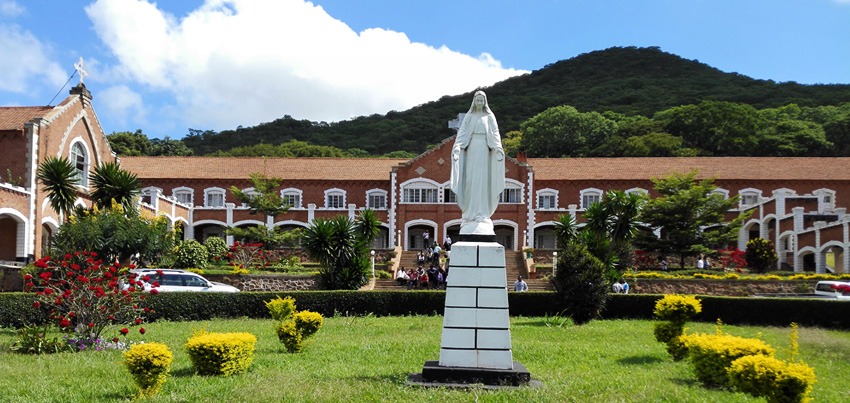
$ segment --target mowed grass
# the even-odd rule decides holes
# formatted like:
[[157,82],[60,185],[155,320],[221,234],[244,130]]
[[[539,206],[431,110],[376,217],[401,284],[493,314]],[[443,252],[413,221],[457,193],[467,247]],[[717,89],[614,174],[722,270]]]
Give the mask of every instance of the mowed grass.
[[[762,400],[728,390],[707,388],[696,382],[688,362],[673,362],[652,335],[651,322],[634,320],[595,321],[583,326],[546,327],[543,318],[512,318],[514,359],[524,364],[543,387],[505,390],[423,388],[404,385],[410,372],[420,372],[424,361],[438,359],[442,317],[415,316],[411,317],[331,317],[302,354],[285,354],[274,333],[271,320],[234,319],[199,322],[160,322],[147,324],[145,340],[166,343],[173,352],[172,374],[159,395],[149,401],[166,402],[301,402],[359,401],[452,402],[746,402]],[[12,329],[0,329],[0,402],[79,402],[130,401],[135,391],[130,376],[121,365],[121,352],[111,351],[32,356],[10,353],[9,346],[16,340]],[[820,402],[850,401],[850,333],[804,328],[800,330],[800,353],[803,360],[815,368],[818,379],[811,397]],[[197,376],[182,346],[194,331],[202,328],[214,332],[249,332],[259,337],[253,363],[246,373],[230,377]],[[746,337],[760,337],[779,350],[778,357],[787,359],[788,329],[724,326],[724,332]],[[687,332],[716,332],[713,324],[691,323]]]

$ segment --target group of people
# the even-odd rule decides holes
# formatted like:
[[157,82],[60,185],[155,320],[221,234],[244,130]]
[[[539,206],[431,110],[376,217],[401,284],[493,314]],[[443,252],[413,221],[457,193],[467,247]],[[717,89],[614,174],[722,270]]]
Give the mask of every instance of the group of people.
[[417,289],[431,289],[435,290],[445,288],[448,271],[441,266],[431,264],[427,270],[420,265],[418,268],[408,270],[403,266],[396,272],[396,281],[402,286],[406,285],[408,290]]
[[629,285],[626,281],[625,279],[621,278],[618,282],[614,282],[612,286],[612,292],[615,293],[624,294],[628,294],[629,292]]
[[433,247],[429,247],[422,251],[417,254],[417,264],[421,266],[429,265],[433,265],[438,266],[442,264],[441,259],[444,255],[448,259],[450,251],[439,246],[435,244]]
[[711,262],[708,257],[704,255],[700,255],[700,256],[697,262],[697,269],[702,269],[709,270],[713,267],[711,267]]

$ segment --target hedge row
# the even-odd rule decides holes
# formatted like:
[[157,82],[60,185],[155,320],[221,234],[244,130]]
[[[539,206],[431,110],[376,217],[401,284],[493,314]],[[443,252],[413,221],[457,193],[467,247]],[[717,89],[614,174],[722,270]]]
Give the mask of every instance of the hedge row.
[[[380,316],[413,315],[439,315],[443,313],[445,291],[301,291],[297,292],[245,292],[232,294],[220,293],[163,293],[147,298],[148,306],[155,310],[151,318],[179,321],[207,320],[214,318],[271,318],[264,302],[279,296],[295,298],[298,309],[318,312],[326,316],[374,314]],[[850,301],[804,299],[759,298],[700,296],[703,311],[695,317],[695,321],[714,322],[719,318],[726,324],[787,326],[791,321],[806,326],[842,329],[850,329]],[[19,327],[25,323],[39,323],[45,319],[45,311],[33,309],[34,295],[25,293],[0,293],[0,327]],[[631,294],[627,295],[611,295],[602,314],[605,319],[651,319],[655,303],[662,295]],[[554,292],[534,292],[512,293],[508,296],[512,316],[540,316],[557,313],[562,310]]]

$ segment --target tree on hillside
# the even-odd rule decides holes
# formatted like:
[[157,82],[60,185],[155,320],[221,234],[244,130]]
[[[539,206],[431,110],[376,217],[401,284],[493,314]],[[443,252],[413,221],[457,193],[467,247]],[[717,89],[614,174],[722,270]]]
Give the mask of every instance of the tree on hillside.
[[525,150],[530,157],[582,157],[590,155],[591,151],[604,144],[617,129],[617,123],[595,112],[582,113],[570,106],[564,105],[546,110],[525,122],[521,126],[522,137],[521,142],[521,149]]
[[680,259],[682,269],[686,258],[703,253],[708,253],[713,249],[725,246],[735,238],[742,223],[749,217],[749,213],[741,214],[730,221],[725,221],[724,214],[728,211],[738,207],[738,195],[725,200],[722,194],[713,192],[716,188],[713,178],[696,181],[697,169],[687,174],[675,173],[663,178],[653,178],[654,187],[661,196],[648,201],[644,207],[640,216],[641,221],[660,231],[660,238],[649,232],[641,232],[635,243],[645,250],[658,252],[663,255],[677,255]]
[[759,142],[756,134],[765,126],[765,120],[757,112],[755,108],[749,105],[717,101],[704,101],[697,105],[686,105],[672,108],[656,114],[654,119],[663,122],[665,132],[682,138],[686,147],[701,149],[712,155],[719,156],[748,156],[757,155]]
[[133,133],[125,131],[123,132],[114,132],[106,136],[109,143],[115,153],[124,156],[189,156],[193,154],[192,150],[187,147],[183,141],[171,139],[167,136],[163,139],[154,138],[150,139],[140,129]]

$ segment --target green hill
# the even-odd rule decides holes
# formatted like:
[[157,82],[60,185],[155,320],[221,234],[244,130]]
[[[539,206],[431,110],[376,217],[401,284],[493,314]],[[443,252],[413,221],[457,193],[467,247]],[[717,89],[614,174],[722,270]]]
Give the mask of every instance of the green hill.
[[[499,120],[502,134],[519,129],[520,124],[550,107],[568,104],[582,112],[595,111],[611,111],[627,115],[653,116],[657,112],[681,105],[696,104],[706,100],[723,101],[749,104],[757,109],[778,107],[792,103],[802,106],[838,105],[850,101],[850,85],[803,85],[791,82],[777,83],[770,80],[757,80],[735,73],[726,73],[699,62],[682,58],[655,48],[618,47],[584,54],[546,66],[529,74],[509,79],[484,89]],[[295,140],[305,141],[315,145],[362,149],[370,154],[377,155],[399,150],[419,152],[453,134],[446,123],[468,109],[472,93],[446,97],[401,112],[395,111],[331,123],[297,120],[288,115],[274,121],[251,127],[218,132],[194,130],[182,141],[198,155],[262,143],[275,145]]]

